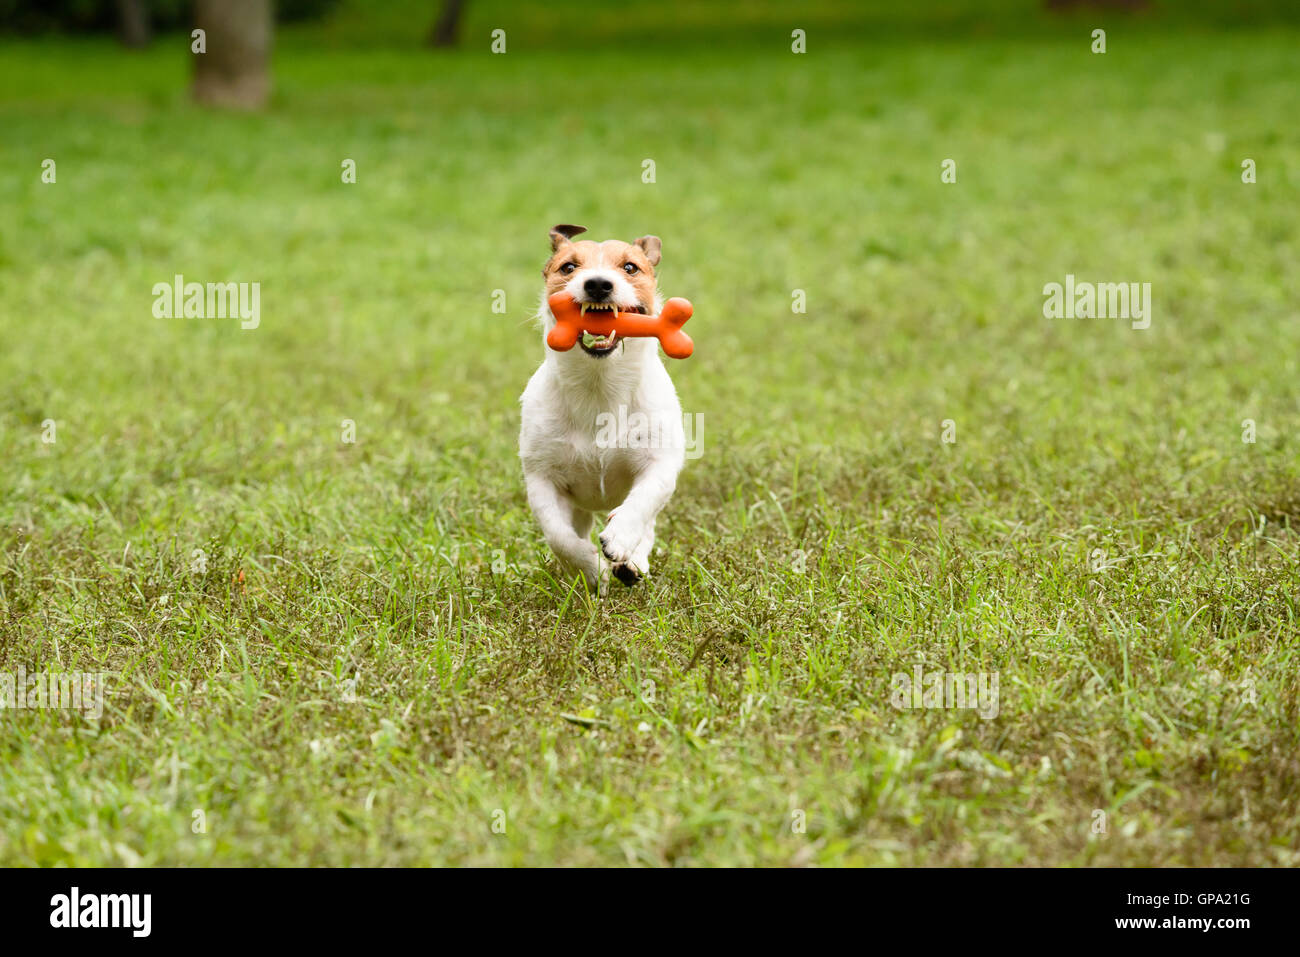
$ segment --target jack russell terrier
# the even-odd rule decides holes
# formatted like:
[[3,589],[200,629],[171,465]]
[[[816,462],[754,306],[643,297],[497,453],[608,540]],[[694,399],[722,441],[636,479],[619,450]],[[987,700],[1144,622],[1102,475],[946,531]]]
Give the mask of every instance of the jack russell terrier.
[[[609,570],[628,587],[648,573],[657,516],[672,496],[686,454],[680,403],[653,338],[599,337],[585,331],[576,348],[563,353],[546,349],[545,357],[521,396],[520,452],[529,504],[553,552],[569,572],[581,573],[589,589],[604,592]],[[544,335],[556,324],[546,297],[564,290],[586,311],[603,310],[657,314],[663,309],[654,274],[661,257],[661,239],[647,235],[630,244],[618,240],[573,242],[586,227],[560,224],[549,230],[552,253],[542,272],[546,283],[539,313]],[[594,513],[608,511],[608,521],[599,535],[600,549],[591,540]]]

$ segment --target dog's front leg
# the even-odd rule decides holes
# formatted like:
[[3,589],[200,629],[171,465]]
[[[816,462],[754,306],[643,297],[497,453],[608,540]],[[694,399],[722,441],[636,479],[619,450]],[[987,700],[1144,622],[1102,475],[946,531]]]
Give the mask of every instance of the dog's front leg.
[[546,540],[558,558],[571,569],[581,572],[589,588],[599,591],[601,584],[601,563],[599,553],[590,539],[583,540],[575,530],[575,503],[546,475],[533,474],[526,477],[526,490],[530,507],[543,531]]
[[599,536],[604,554],[611,562],[614,575],[627,585],[633,585],[648,571],[649,553],[653,540],[656,517],[672,496],[682,463],[679,457],[661,456],[650,461],[637,476],[625,500],[611,512],[608,523]]

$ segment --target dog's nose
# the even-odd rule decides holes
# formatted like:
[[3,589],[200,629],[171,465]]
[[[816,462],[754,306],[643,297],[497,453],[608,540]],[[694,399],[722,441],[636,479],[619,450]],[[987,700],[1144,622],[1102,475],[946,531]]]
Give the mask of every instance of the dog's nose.
[[584,283],[584,289],[588,297],[598,300],[607,298],[613,290],[613,282],[606,278],[589,278]]

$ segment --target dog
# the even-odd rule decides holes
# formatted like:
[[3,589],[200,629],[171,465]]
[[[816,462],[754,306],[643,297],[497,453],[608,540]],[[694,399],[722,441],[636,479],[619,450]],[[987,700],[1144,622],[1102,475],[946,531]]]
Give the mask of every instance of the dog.
[[[519,450],[529,505],[552,551],[569,574],[581,574],[588,588],[604,593],[610,572],[629,587],[649,573],[657,517],[673,495],[685,457],[685,440],[681,410],[675,387],[659,356],[657,340],[645,338],[599,337],[585,331],[576,348],[561,353],[546,348],[545,358],[523,391]],[[574,240],[586,227],[560,224],[548,231],[552,253],[543,270],[545,285],[538,316],[544,336],[555,324],[546,297],[564,290],[587,311],[616,310],[654,315],[663,310],[654,268],[661,262],[661,240],[655,236],[643,236],[633,242]],[[596,548],[591,536],[595,514],[609,513]]]

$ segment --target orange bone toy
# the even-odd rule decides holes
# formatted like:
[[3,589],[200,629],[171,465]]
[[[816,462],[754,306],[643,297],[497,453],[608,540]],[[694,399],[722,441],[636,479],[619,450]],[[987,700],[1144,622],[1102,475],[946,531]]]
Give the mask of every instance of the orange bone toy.
[[602,336],[615,332],[621,337],[642,338],[657,338],[665,353],[671,357],[681,359],[689,357],[693,351],[693,341],[682,329],[683,324],[693,315],[693,306],[687,299],[675,298],[667,300],[660,315],[654,316],[625,312],[608,313],[588,310],[584,315],[579,305],[569,294],[561,292],[548,297],[548,304],[557,321],[546,337],[547,345],[555,351],[569,351],[585,331]]

